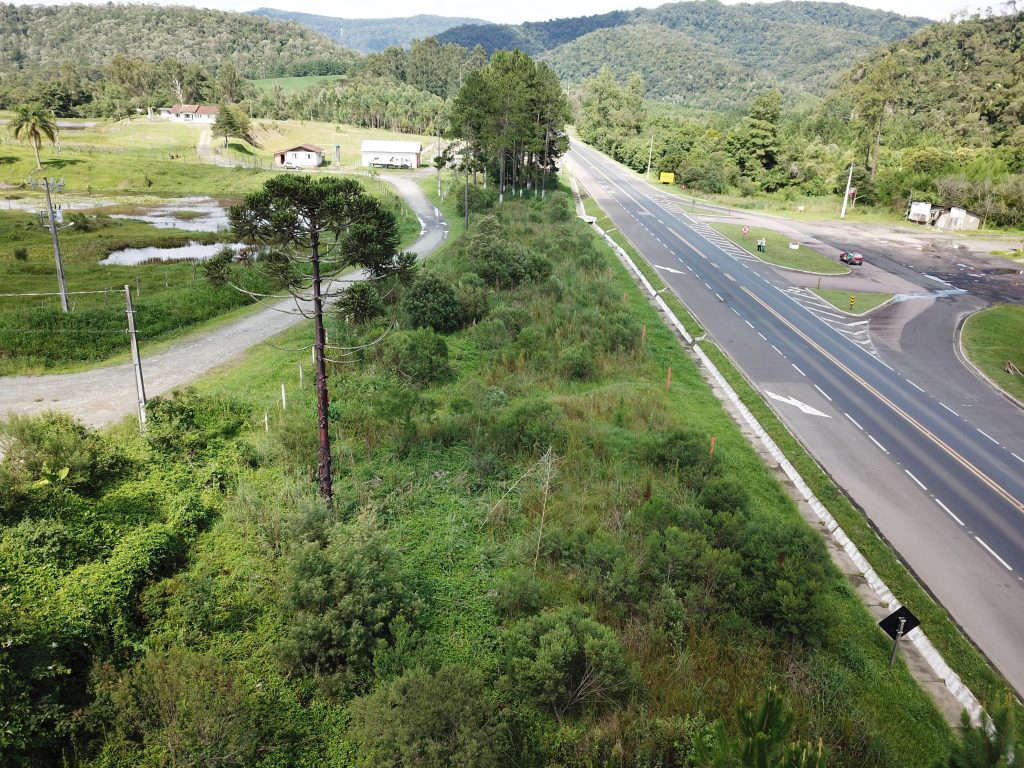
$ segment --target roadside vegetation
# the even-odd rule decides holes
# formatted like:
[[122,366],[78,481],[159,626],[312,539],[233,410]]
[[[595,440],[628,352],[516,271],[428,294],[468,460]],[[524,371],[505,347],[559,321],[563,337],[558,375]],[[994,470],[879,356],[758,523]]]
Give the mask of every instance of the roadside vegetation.
[[[805,244],[801,244],[796,250],[790,248],[791,237],[773,230],[751,227],[745,236],[741,224],[710,222],[711,227],[745,249],[757,258],[780,267],[797,270],[814,274],[835,275],[849,274],[851,269],[836,259],[831,259]],[[766,240],[766,250],[762,252],[757,251],[757,242],[760,238]]]
[[[926,765],[949,748],[950,732],[902,665],[887,670],[887,642],[829,561],[824,547],[720,407],[676,341],[607,249],[572,217],[566,193],[509,201],[490,213],[474,215],[471,229],[407,284],[380,284],[381,301],[354,301],[329,329],[333,345],[356,346],[400,320],[399,330],[332,371],[331,425],[336,465],[334,508],[323,507],[309,478],[317,458],[312,388],[296,381],[309,329],[298,329],[197,390],[153,403],[145,437],[125,428],[98,435],[55,417],[7,420],[0,487],[0,565],[9,588],[0,604],[16,665],[5,667],[4,719],[15,724],[4,751],[26,761],[106,766],[215,760],[224,765],[403,765],[432,746],[437,764],[696,764],[736,759],[763,728],[775,733],[773,751],[827,752],[830,766]],[[288,410],[276,406],[282,380],[288,391]],[[763,707],[770,720],[749,730]]]
[[969,360],[973,363],[989,378],[1007,392],[1019,400],[1024,400],[1024,357],[1024,306],[1003,304],[988,308],[969,317],[963,327],[962,336],[964,350]]

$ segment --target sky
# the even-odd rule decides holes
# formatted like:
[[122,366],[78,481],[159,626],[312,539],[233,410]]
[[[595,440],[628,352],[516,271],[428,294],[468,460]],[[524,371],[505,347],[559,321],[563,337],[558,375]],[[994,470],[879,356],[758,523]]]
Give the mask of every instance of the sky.
[[[163,0],[163,4],[173,3],[244,12],[262,6],[344,18],[381,18],[425,13],[447,16],[478,18],[499,23],[517,23],[598,14],[616,10],[626,10],[638,7],[655,7],[665,4],[666,0],[518,0],[514,2],[482,2],[478,0],[431,0],[425,3],[421,0],[386,0],[370,4],[362,0],[304,0],[299,7],[286,0],[186,0],[182,2]],[[980,2],[976,0],[847,0],[850,4],[939,20],[948,19],[954,12],[992,7],[996,11],[1003,11],[1004,1]],[[62,1],[29,0],[29,2],[48,4],[66,4]],[[18,4],[27,4],[22,0],[14,0]],[[735,0],[724,0],[730,5]]]

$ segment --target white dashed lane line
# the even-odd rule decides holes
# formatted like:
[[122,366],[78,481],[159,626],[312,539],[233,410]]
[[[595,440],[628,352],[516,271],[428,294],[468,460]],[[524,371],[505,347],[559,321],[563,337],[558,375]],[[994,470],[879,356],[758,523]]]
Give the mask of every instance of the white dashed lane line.
[[922,490],[926,491],[928,490],[926,486],[908,470],[905,468],[905,472]]
[[868,436],[871,441],[884,453],[888,455],[889,451],[882,446],[874,437],[869,434]]
[[962,527],[966,527],[962,520],[956,515],[940,500],[936,498],[935,500],[938,505],[953,519]]
[[1012,456],[1019,461],[1023,463],[1024,463],[1024,458],[1023,458],[1015,453],[1011,453]]
[[905,379],[909,384],[919,391],[923,393],[926,391],[919,386],[909,379]]
[[767,342],[768,341],[766,336],[763,333],[759,332],[758,333],[758,337],[759,335],[761,339]]
[[955,416],[959,418],[959,414],[958,413],[941,402],[939,402],[939,405],[949,412]]
[[754,327],[752,323],[751,324],[749,320],[744,320],[745,323],[752,329],[754,329]]
[[802,376],[806,377],[806,375],[796,364],[792,364],[793,368]]
[[975,535],[975,540],[994,558],[1009,571],[1013,571],[1012,567],[981,539]]
[[778,354],[784,357],[786,356],[783,353],[778,347],[773,344],[772,347]]
[[730,308],[734,313],[737,317],[741,317],[740,313],[734,308],[730,307]]
[[817,385],[815,383],[814,387],[818,390],[820,394],[824,397],[830,402],[832,402],[832,398]]
[[977,432],[978,432],[996,445],[1000,445],[998,441],[994,438],[979,428],[977,428]]
[[859,430],[863,431],[863,427],[851,416],[847,413],[844,412],[844,414],[848,420],[850,420]]

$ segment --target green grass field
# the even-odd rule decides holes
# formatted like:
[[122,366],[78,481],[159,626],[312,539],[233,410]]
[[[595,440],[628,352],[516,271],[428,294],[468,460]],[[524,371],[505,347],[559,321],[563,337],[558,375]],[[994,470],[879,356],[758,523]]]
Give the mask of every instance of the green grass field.
[[1005,364],[1010,361],[1020,370],[1024,370],[1024,306],[1003,304],[991,307],[971,316],[964,325],[962,338],[965,352],[968,358],[999,386],[1018,399],[1024,401],[1024,377],[1012,375],[1004,370]]
[[[892,298],[892,294],[876,293],[860,293],[852,294],[846,291],[822,289],[812,289],[814,293],[824,299],[837,308],[851,314],[863,314],[887,302]],[[855,302],[851,308],[851,296],[855,297]]]
[[315,75],[314,76],[270,78],[253,80],[249,81],[264,94],[273,94],[275,86],[280,86],[284,94],[289,95],[295,94],[312,86],[322,83],[342,81],[346,79],[343,75]]
[[[780,267],[818,274],[834,275],[850,273],[850,269],[840,262],[829,258],[806,245],[801,245],[797,251],[789,248],[790,237],[772,230],[759,227],[751,227],[749,233],[744,237],[741,224],[735,224],[712,222],[711,227],[743,247],[761,260]],[[756,243],[759,238],[766,239],[767,251],[763,253],[757,253]]]

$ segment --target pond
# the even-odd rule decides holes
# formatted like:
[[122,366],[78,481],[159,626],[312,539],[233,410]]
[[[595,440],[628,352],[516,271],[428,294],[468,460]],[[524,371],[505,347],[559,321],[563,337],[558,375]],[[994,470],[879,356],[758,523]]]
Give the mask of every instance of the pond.
[[158,247],[128,248],[113,252],[98,263],[104,265],[133,266],[153,262],[182,261],[202,261],[210,259],[225,247],[231,247],[236,253],[245,246],[239,243],[231,244],[220,243],[204,244],[192,241],[186,246],[172,247]]
[[187,231],[214,232],[229,227],[226,209],[215,200],[208,197],[187,197],[177,199],[164,205],[159,205],[140,213],[124,214],[114,214],[111,218],[130,219],[146,222],[158,228],[174,228]]

